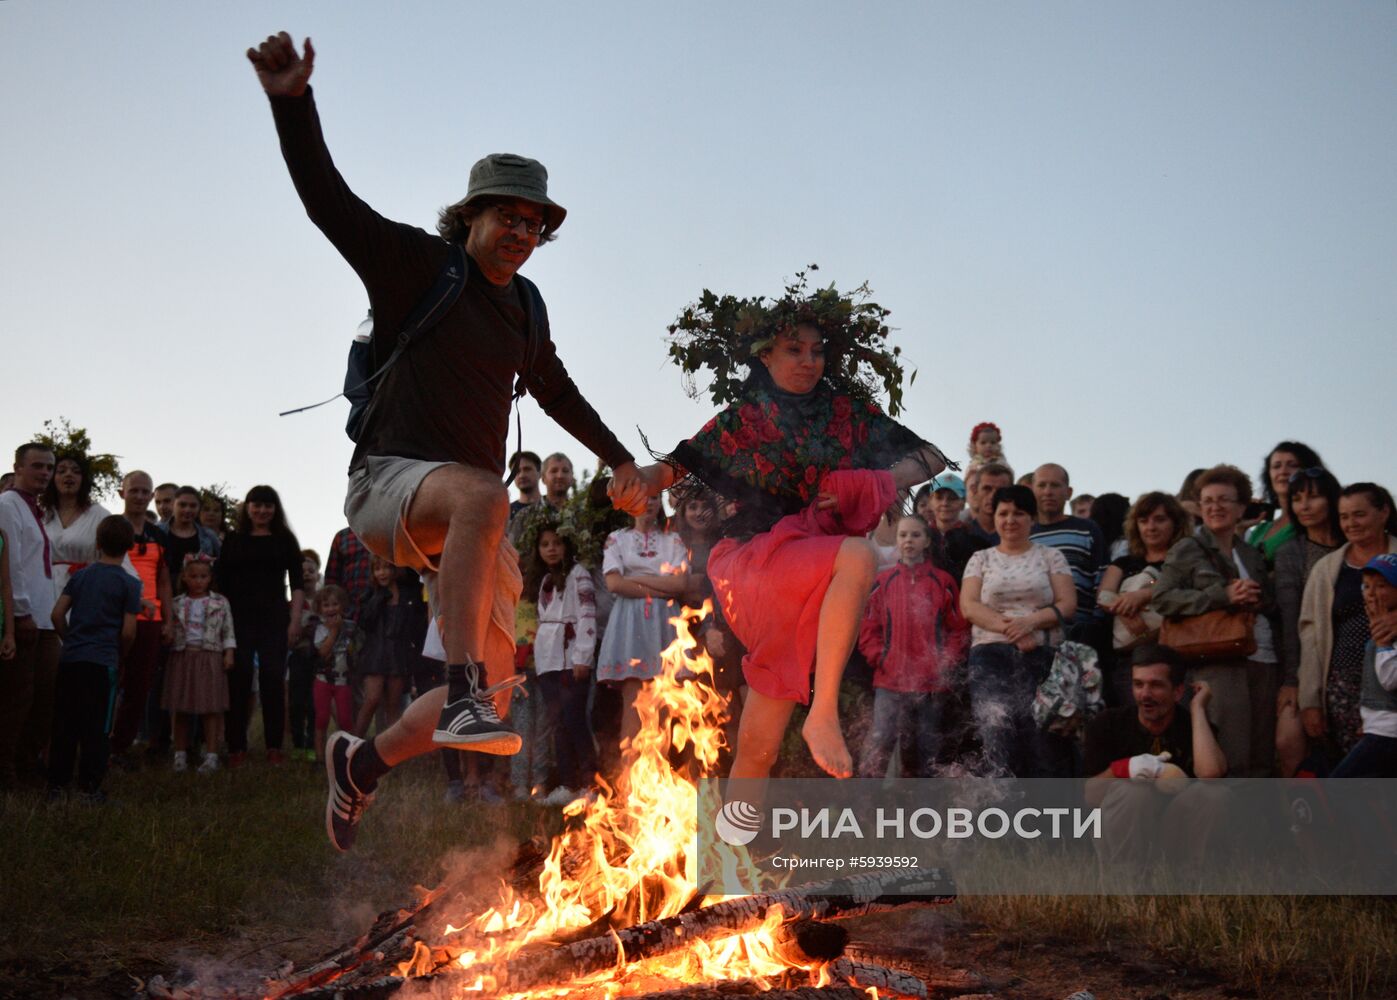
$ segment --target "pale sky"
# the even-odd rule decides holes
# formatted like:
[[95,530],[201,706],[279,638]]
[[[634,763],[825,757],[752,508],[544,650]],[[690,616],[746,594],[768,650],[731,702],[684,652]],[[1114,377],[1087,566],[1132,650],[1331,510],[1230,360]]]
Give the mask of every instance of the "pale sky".
[[[1190,468],[1230,460],[1254,475],[1274,442],[1295,437],[1317,448],[1341,480],[1373,479],[1397,487],[1391,376],[1397,300],[1397,5],[1386,3],[533,3],[113,3],[14,0],[0,5],[0,312],[5,322],[0,442],[12,448],[59,415],[90,429],[95,447],[166,481],[277,486],[302,544],[323,550],[339,526],[350,443],[342,431],[346,403],[287,419],[275,414],[338,390],[347,344],[368,303],[355,275],[304,216],[281,159],[269,111],[243,50],[279,28],[313,39],[319,52],[313,82],[330,149],[351,187],[384,215],[432,229],[438,208],[464,195],[470,163],[494,150],[539,157],[569,220],[524,269],[544,291],[561,357],[606,422],[639,455],[638,426],[664,450],[698,428],[714,408],[686,399],[664,349],[665,325],[704,288],[744,295],[774,293],[807,262],[844,288],[869,280],[917,377],[903,421],[962,460],[971,425],[995,419],[1017,470],[1056,460],[1090,493],[1175,489]],[[528,402],[523,410],[526,448],[569,451],[581,471],[592,458]]]

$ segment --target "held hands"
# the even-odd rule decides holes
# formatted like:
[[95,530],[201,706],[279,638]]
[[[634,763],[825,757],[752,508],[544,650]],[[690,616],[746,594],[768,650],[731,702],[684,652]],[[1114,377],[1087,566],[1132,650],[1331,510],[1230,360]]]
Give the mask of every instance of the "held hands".
[[1017,618],[1006,618],[1001,631],[1010,641],[1016,643],[1020,640],[1033,635],[1038,630],[1032,625],[1029,616]]
[[1227,596],[1230,605],[1241,607],[1254,607],[1260,604],[1261,590],[1260,584],[1253,580],[1236,579],[1227,584]]
[[315,52],[309,36],[304,40],[304,55],[298,55],[293,40],[286,31],[269,37],[255,49],[249,48],[245,54],[256,70],[259,81],[268,96],[300,96],[305,92],[313,67]]
[[633,462],[628,462],[614,468],[607,492],[613,506],[633,516],[644,514],[648,497],[659,495],[661,490],[658,473],[654,465],[641,469]]
[[1141,611],[1148,607],[1152,594],[1149,589],[1141,589],[1126,594],[1118,595],[1110,604],[1102,603],[1103,607],[1111,613],[1123,617],[1138,617]]

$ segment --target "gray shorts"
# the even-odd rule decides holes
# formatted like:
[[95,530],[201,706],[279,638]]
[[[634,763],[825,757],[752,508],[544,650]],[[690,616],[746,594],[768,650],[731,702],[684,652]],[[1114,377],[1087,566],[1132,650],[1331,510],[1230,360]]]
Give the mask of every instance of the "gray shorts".
[[[397,565],[414,569],[424,577],[434,618],[440,615],[436,600],[436,575],[439,570],[439,555],[426,553],[408,532],[407,516],[413,497],[426,476],[437,468],[454,463],[385,456],[372,456],[350,473],[344,511],[350,527],[370,552]],[[514,642],[514,610],[522,590],[522,579],[517,552],[506,537],[502,537],[497,555],[491,623]]]

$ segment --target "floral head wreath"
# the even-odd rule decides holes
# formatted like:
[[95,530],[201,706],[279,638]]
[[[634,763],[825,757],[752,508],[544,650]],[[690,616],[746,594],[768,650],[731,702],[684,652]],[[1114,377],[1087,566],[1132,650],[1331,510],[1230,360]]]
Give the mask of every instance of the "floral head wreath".
[[[628,516],[612,507],[606,497],[604,489],[594,489],[599,483],[595,480],[582,484],[559,512],[544,502],[529,508],[518,516],[524,517],[519,536],[519,550],[526,558],[535,552],[539,537],[544,530],[552,530],[571,543],[578,562],[589,570],[600,568],[606,539],[609,533],[630,523]],[[604,480],[605,473],[599,472],[598,479]]]
[[[697,399],[701,392],[694,378],[701,369],[708,368],[714,377],[707,391],[715,403],[724,405],[742,397],[749,370],[759,363],[758,356],[774,344],[776,337],[806,324],[820,330],[825,346],[825,380],[838,390],[859,401],[875,402],[880,390],[888,395],[887,413],[894,417],[901,411],[903,368],[899,348],[885,345],[890,330],[884,321],[890,312],[871,300],[871,288],[865,282],[846,295],[833,286],[810,290],[806,276],[819,267],[813,263],[798,273],[779,299],[721,297],[706,289],[669,327],[669,355],[683,370],[686,394]],[[915,380],[915,369],[907,384]]]
[[559,531],[561,518],[558,512],[547,503],[539,502],[521,512],[522,524],[519,536],[519,550],[526,560],[535,552],[541,534],[546,530]]
[[991,430],[1002,435],[999,427],[993,422],[986,421],[976,424],[972,429],[969,440],[972,450],[980,434],[986,430]]
[[189,553],[184,556],[182,564],[182,568],[187,567],[192,564],[200,564],[212,567],[215,558],[201,551],[196,553]]

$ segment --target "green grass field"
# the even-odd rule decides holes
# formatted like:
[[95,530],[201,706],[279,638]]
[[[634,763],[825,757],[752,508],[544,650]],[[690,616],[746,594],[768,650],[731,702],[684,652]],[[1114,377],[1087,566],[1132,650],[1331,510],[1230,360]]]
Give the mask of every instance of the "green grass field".
[[[414,885],[436,885],[448,876],[478,875],[483,899],[493,890],[521,840],[550,835],[558,814],[526,804],[450,806],[442,802],[443,779],[438,761],[424,758],[401,769],[386,782],[351,855],[334,854],[323,833],[324,772],[302,762],[273,768],[260,762],[209,777],[151,768],[132,774],[113,773],[107,782],[112,801],[102,807],[48,803],[36,792],[0,799],[0,996],[24,982],[24,996],[119,995],[131,986],[124,972],[146,975],[195,954],[253,973],[271,971],[282,959],[302,962],[364,931],[378,912],[409,902]],[[1174,897],[1112,898],[983,897],[961,901],[954,909],[964,921],[1015,934],[1082,942],[1126,941],[1146,946],[1163,960],[1205,968],[1261,996],[1389,996],[1397,994],[1397,905],[1386,899]],[[86,994],[74,982],[100,982],[109,986]]]

